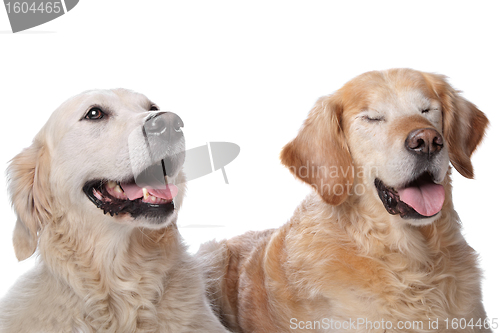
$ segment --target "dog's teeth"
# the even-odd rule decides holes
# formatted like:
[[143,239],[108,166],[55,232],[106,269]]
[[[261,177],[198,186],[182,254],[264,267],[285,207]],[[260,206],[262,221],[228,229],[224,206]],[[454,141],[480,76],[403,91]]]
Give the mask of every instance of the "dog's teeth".
[[115,191],[121,193],[123,193],[123,191],[120,185],[118,183],[114,188]]
[[108,186],[111,188],[115,188],[117,185],[118,184],[114,181],[108,181]]
[[147,190],[146,188],[142,188],[143,194],[144,199],[147,199],[150,195]]
[[100,196],[100,192],[99,194],[96,189],[93,189],[93,193],[95,197],[99,200],[102,200],[103,199],[101,195]]

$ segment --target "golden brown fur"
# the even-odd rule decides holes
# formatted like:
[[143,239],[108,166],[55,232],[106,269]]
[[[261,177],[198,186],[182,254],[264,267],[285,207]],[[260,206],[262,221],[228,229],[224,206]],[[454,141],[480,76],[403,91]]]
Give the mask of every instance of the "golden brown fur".
[[[463,176],[471,178],[473,174],[470,156],[481,140],[488,121],[482,112],[460,96],[445,80],[443,76],[403,69],[380,72],[368,72],[356,78],[332,95],[321,98],[310,113],[295,139],[285,146],[280,159],[298,178],[312,185],[314,190],[296,210],[288,223],[276,230],[248,233],[220,243],[210,242],[200,249],[200,255],[214,254],[219,257],[207,273],[212,279],[210,294],[214,306],[228,327],[240,332],[260,333],[309,331],[328,332],[452,332],[452,319],[484,320],[486,316],[481,301],[480,276],[476,253],[467,244],[460,231],[460,222],[452,204],[449,160]],[[405,219],[387,212],[378,196],[373,182],[376,176],[395,187],[406,179],[413,160],[404,147],[405,137],[414,129],[431,127],[443,135],[445,144],[436,168],[445,191],[445,200],[441,211],[435,216],[422,219]],[[381,115],[385,120],[375,123],[365,116]],[[476,326],[457,331],[491,331]],[[398,328],[398,323],[416,322],[415,326]],[[358,320],[371,321],[373,326],[362,325]],[[357,324],[339,327],[351,320]],[[392,326],[381,326],[382,320]],[[333,174],[328,172],[333,169],[341,171]],[[343,189],[336,192],[332,188]]]

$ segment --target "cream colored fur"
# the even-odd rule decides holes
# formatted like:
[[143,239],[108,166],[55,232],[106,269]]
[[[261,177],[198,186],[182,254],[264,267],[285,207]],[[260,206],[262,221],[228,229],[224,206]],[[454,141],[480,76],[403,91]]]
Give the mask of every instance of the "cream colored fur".
[[[227,332],[211,311],[204,295],[205,290],[198,263],[188,254],[176,226],[177,211],[181,205],[185,188],[182,171],[174,177],[180,192],[175,199],[176,208],[173,214],[160,223],[152,223],[148,218],[104,215],[82,192],[82,187],[86,181],[97,178],[122,180],[130,176],[133,164],[139,168],[150,159],[142,135],[135,135],[150,112],[152,103],[143,95],[122,89],[85,92],[66,101],[56,110],[30,146],[13,159],[8,169],[9,189],[18,219],[14,233],[14,245],[19,261],[29,257],[38,249],[38,262],[35,268],[20,278],[0,304],[0,333],[45,332],[156,332],[160,333]],[[92,105],[99,105],[112,115],[107,121],[95,123],[82,119]]]

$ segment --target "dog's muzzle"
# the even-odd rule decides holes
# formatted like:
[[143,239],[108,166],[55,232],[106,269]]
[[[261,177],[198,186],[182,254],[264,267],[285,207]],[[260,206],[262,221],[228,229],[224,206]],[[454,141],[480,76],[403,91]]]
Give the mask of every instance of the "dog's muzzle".
[[127,213],[134,217],[142,216],[149,217],[165,217],[171,214],[175,209],[173,200],[179,190],[174,183],[169,183],[169,178],[175,176],[181,168],[185,160],[184,137],[181,129],[184,125],[180,117],[170,112],[157,112],[146,119],[142,127],[142,131],[148,152],[150,165],[145,168],[136,171],[132,165],[133,175],[124,180],[116,179],[96,179],[86,182],[82,190],[92,202],[106,214],[108,213],[112,216]]
[[402,186],[396,189],[387,185],[379,178],[375,179],[375,186],[379,196],[384,206],[389,213],[394,215],[398,214],[403,218],[421,219],[431,217],[437,215],[440,211],[444,203],[445,195],[444,187],[442,185],[435,183],[436,175],[435,164],[436,158],[442,150],[443,146],[443,138],[434,128],[422,128],[411,131],[408,135],[405,141],[405,147],[411,154],[415,156],[414,163],[413,172],[416,176],[412,179]]

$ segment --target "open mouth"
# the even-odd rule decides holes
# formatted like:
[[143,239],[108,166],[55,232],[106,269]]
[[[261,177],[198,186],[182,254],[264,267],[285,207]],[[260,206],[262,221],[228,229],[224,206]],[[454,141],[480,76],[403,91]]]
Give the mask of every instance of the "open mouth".
[[386,186],[379,178],[375,179],[375,187],[377,188],[378,194],[387,211],[393,215],[399,214],[403,218],[419,219],[431,217],[436,215],[441,211],[445,197],[444,186],[434,183],[432,175],[428,172],[424,172],[419,177],[397,190],[391,187]]
[[84,192],[91,201],[106,214],[115,215],[127,213],[135,218],[139,216],[152,217],[165,217],[169,215],[173,212],[175,207],[173,202],[178,190],[176,186],[171,184],[165,184],[161,189],[145,187],[140,187],[132,180],[125,182],[119,182],[111,180],[94,180],[86,183],[83,188]]

